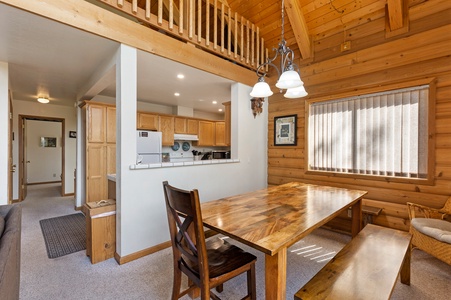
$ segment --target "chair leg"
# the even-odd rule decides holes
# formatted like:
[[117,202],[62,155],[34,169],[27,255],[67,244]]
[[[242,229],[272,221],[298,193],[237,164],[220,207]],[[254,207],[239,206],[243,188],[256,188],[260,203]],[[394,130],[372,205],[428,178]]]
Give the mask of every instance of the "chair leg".
[[181,285],[181,272],[179,268],[174,268],[173,284],[172,299],[172,300],[176,300],[179,298]]
[[217,292],[222,293],[223,291],[223,284],[219,284],[221,285],[216,286],[216,288],[215,288]]
[[256,282],[255,269],[255,265],[256,264],[252,263],[249,270],[247,272],[247,279],[248,291],[248,295],[252,300],[256,300]]

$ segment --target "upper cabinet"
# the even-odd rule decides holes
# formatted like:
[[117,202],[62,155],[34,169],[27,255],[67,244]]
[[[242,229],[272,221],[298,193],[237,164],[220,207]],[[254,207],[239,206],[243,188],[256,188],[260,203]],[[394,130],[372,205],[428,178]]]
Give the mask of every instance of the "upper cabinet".
[[199,121],[199,131],[198,136],[199,140],[197,142],[197,146],[213,146],[215,143],[215,122],[211,121],[201,121],[203,120]]
[[215,146],[227,146],[226,142],[225,133],[225,122],[224,122],[218,121],[220,122],[215,122]]
[[187,119],[187,134],[191,134],[198,135],[199,131],[199,120],[191,119]]
[[174,120],[174,133],[181,134],[186,134],[187,132],[187,119],[183,117],[175,117]]
[[162,145],[165,146],[170,146],[174,145],[174,140],[175,124],[174,119],[176,119],[172,116],[164,116],[160,115],[159,118],[159,129],[162,133]]
[[143,113],[138,113],[137,118],[137,128],[139,129],[148,130],[152,130],[156,131],[159,130],[159,117],[157,114]]
[[223,103],[224,107],[224,112],[225,112],[224,116],[225,128],[225,144],[228,146],[232,145],[231,144],[231,101],[230,101]]
[[102,143],[106,141],[105,133],[105,126],[106,114],[105,110],[106,110],[105,106],[96,105],[88,104],[86,108],[87,132],[87,142]]

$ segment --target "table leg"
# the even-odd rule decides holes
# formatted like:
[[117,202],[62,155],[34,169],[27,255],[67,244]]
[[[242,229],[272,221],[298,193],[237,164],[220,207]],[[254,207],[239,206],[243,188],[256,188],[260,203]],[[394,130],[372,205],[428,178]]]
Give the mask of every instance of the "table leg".
[[287,255],[287,248],[282,248],[279,252],[272,256],[265,254],[265,276],[266,298],[264,299],[271,300],[279,299],[281,300],[286,298],[286,277]]
[[355,203],[352,207],[352,230],[351,228],[352,233],[352,237],[354,237],[359,233],[362,228],[362,201],[361,199]]
[[408,285],[410,285],[411,265],[411,246],[410,244],[407,251],[401,268],[400,277],[402,283]]

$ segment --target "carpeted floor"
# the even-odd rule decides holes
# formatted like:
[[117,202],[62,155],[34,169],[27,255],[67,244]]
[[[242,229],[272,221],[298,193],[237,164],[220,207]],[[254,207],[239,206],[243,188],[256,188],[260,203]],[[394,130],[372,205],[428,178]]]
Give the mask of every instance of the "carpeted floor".
[[[21,279],[20,300],[35,299],[80,299],[170,299],[172,287],[172,256],[170,248],[120,266],[112,259],[93,265],[83,251],[52,259],[48,259],[39,224],[41,219],[74,213],[73,197],[59,197],[59,185],[48,185],[30,186],[29,195],[23,203],[23,217]],[[350,238],[321,228],[291,247],[288,256],[287,287],[287,299],[293,299],[294,293],[318,271],[326,262],[331,252],[338,251]],[[433,300],[448,299],[451,292],[451,267],[416,249],[412,256],[411,286],[405,286],[398,281],[391,299],[402,300]],[[244,296],[246,288],[244,277],[239,277],[226,283],[221,298],[225,300],[238,299]],[[241,245],[239,245],[257,256],[257,299],[264,299],[264,256],[259,252]],[[183,300],[189,299],[186,295]]]

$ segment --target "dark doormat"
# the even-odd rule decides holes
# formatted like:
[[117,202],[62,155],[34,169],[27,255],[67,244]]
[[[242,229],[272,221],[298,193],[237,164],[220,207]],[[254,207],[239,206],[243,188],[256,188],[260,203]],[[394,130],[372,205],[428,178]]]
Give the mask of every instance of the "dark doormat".
[[85,217],[81,212],[69,215],[40,220],[40,224],[44,238],[48,256],[50,258],[56,258],[86,249],[86,224]]

